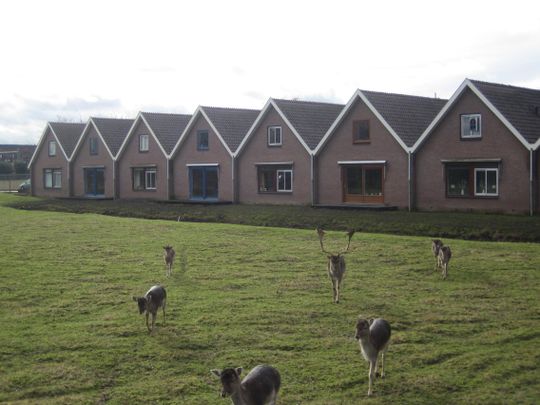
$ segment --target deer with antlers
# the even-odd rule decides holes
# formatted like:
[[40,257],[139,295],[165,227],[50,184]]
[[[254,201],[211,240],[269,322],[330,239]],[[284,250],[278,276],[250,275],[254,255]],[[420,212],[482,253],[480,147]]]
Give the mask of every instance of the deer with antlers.
[[317,228],[320,244],[322,252],[327,254],[328,262],[327,270],[332,283],[333,291],[333,300],[335,303],[339,303],[340,288],[346,268],[344,255],[349,252],[349,250],[351,239],[355,232],[354,230],[347,231],[348,241],[346,249],[334,254],[325,250],[323,244],[323,240],[325,232],[322,228]]

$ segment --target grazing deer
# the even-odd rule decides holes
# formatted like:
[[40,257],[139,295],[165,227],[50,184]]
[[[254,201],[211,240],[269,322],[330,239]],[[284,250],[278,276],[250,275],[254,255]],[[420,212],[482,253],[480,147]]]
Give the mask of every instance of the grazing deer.
[[348,243],[346,249],[336,254],[326,251],[323,246],[324,230],[320,228],[317,228],[320,244],[322,252],[327,254],[328,262],[327,270],[332,283],[333,291],[333,300],[335,303],[339,303],[339,294],[342,281],[346,268],[344,254],[348,253],[351,239],[355,232],[354,230],[347,231],[348,239]]
[[[165,324],[166,293],[166,292],[163,286],[155,285],[148,290],[144,297],[137,297],[133,296],[133,300],[137,302],[139,308],[140,314],[146,313],[146,325],[150,333],[154,328],[158,310],[161,306],[163,313],[163,323]],[[149,314],[152,314],[152,321],[151,328],[149,325]]]
[[439,259],[439,253],[440,249],[443,245],[443,243],[441,240],[437,239],[433,239],[432,242],[432,251],[435,257],[436,265],[435,264],[435,269],[442,267]]
[[175,256],[175,252],[172,246],[167,245],[163,247],[164,251],[163,256],[166,268],[166,277],[170,277],[172,272],[172,268]]
[[446,279],[448,275],[448,265],[452,255],[451,250],[449,246],[442,246],[439,251],[439,254],[438,259],[440,263],[440,267],[442,268],[442,275],[443,279]]
[[359,317],[356,326],[356,331],[355,338],[358,339],[363,357],[370,364],[369,373],[369,379],[368,396],[372,396],[372,386],[374,377],[378,375],[377,370],[379,353],[381,353],[381,377],[384,378],[384,361],[391,334],[391,328],[388,322],[382,318],[367,320]]
[[229,368],[222,370],[214,369],[210,371],[216,376],[220,378],[222,386],[221,397],[230,396],[231,400],[234,405],[275,405],[278,393],[281,383],[280,375],[276,368],[266,365],[258,365],[250,371],[242,381],[240,381],[240,375],[244,369],[240,368]]

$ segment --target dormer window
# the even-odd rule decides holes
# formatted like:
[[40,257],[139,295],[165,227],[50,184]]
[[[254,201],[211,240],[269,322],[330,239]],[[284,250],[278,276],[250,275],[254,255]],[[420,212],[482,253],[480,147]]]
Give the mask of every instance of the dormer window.
[[365,143],[370,141],[370,135],[369,120],[357,120],[353,122],[353,143]]
[[139,136],[139,151],[142,152],[147,152],[149,149],[149,135],[145,134],[143,134]]
[[49,141],[48,146],[48,155],[51,156],[56,156],[56,141]]
[[466,139],[477,138],[481,138],[481,114],[465,114],[461,116],[461,138]]
[[282,144],[282,130],[281,126],[269,126],[268,129],[268,146],[281,146]]

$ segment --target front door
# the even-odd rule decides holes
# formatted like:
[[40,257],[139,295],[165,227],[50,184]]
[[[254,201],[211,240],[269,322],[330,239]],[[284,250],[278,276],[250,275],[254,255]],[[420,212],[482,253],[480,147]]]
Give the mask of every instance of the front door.
[[343,201],[347,203],[363,203],[380,204],[384,203],[383,182],[384,167],[375,165],[349,165],[342,168]]
[[214,166],[203,166],[199,167],[189,167],[190,191],[190,199],[195,200],[218,200],[218,168]]
[[103,168],[84,168],[85,178],[85,194],[88,196],[103,196],[105,193],[105,177]]

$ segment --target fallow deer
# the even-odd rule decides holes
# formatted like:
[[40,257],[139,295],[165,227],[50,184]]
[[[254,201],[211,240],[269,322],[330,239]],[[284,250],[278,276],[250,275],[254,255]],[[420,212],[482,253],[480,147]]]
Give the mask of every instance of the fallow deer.
[[432,252],[434,255],[436,263],[435,265],[435,269],[439,268],[441,266],[439,258],[439,253],[440,249],[443,245],[443,243],[441,240],[437,239],[433,239],[432,242]]
[[369,362],[370,366],[369,371],[369,379],[368,396],[372,396],[372,386],[374,377],[378,375],[377,370],[379,353],[381,353],[381,377],[384,378],[384,361],[391,334],[391,328],[388,322],[382,318],[367,320],[359,317],[356,326],[356,332],[355,337],[359,342],[362,354],[365,360]]
[[334,254],[325,250],[323,246],[323,240],[325,232],[322,228],[317,228],[320,244],[322,252],[327,254],[328,261],[327,270],[332,283],[333,291],[333,300],[335,303],[339,303],[339,298],[341,285],[346,269],[344,254],[348,253],[352,236],[354,235],[355,231],[351,230],[347,232],[348,238],[348,243],[346,249]]
[[450,260],[452,256],[451,250],[449,246],[442,246],[439,251],[439,255],[438,257],[440,264],[441,269],[442,267],[442,275],[443,279],[446,279],[448,275],[448,265]]
[[175,252],[172,246],[167,245],[163,247],[164,251],[163,256],[166,268],[166,277],[170,277],[172,272],[172,268],[175,256]]
[[[133,296],[133,300],[137,302],[140,314],[146,313],[146,325],[150,333],[154,328],[158,310],[161,306],[163,313],[163,323],[165,323],[166,294],[164,287],[157,285],[155,285],[148,290],[144,297],[137,297]],[[152,314],[152,321],[151,328],[149,325],[149,314]]]
[[240,381],[240,375],[244,369],[240,368],[227,368],[222,370],[212,369],[211,373],[220,378],[222,386],[221,395],[223,397],[230,396],[231,400],[234,405],[275,405],[281,382],[280,375],[276,368],[266,365],[258,365],[250,371],[242,381]]

